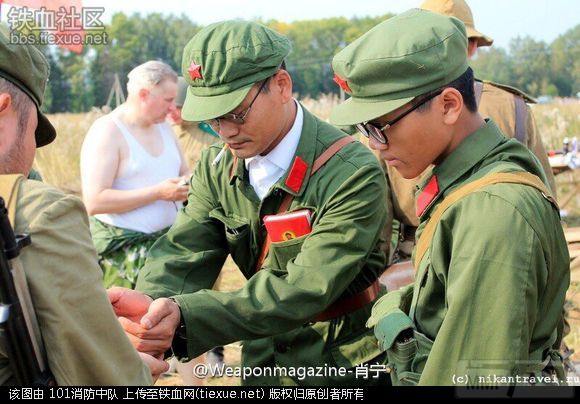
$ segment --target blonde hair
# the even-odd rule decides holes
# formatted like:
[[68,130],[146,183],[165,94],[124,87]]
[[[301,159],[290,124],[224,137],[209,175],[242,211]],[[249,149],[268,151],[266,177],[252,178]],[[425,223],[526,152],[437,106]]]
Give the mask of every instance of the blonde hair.
[[158,85],[165,80],[168,79],[174,82],[177,82],[178,76],[176,72],[168,65],[160,61],[148,61],[136,67],[128,73],[128,77],[127,90],[129,95],[135,94],[142,88],[151,89]]

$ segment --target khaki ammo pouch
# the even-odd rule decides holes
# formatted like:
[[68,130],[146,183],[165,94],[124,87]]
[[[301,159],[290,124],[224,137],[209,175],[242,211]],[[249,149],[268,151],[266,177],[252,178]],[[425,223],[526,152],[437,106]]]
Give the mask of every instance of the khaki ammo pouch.
[[[418,383],[434,342],[423,334],[417,331],[415,327],[415,312],[419,295],[410,288],[408,292],[413,294],[409,309],[406,303],[388,312],[375,327],[375,333],[383,350],[387,351],[389,368],[393,385],[414,385]],[[459,188],[446,196],[433,213],[418,239],[414,259],[414,265],[417,272],[416,276],[415,285],[421,284],[429,268],[429,264],[423,267],[419,265],[429,249],[438,224],[446,210],[456,202],[486,186],[497,183],[511,183],[527,185],[535,188],[558,209],[557,204],[544,184],[538,177],[527,172],[513,172],[509,173],[492,173]],[[530,363],[534,364],[532,369],[526,369],[527,373],[532,373],[538,375],[550,368],[550,363],[557,372],[562,367],[557,364],[558,353],[549,349],[542,349],[530,356]],[[401,301],[408,301],[410,296],[406,296]]]

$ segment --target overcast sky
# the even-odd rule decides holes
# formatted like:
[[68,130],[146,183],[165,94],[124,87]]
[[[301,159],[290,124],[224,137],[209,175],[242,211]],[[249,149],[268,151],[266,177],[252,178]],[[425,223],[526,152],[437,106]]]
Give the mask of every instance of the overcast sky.
[[[246,19],[257,18],[290,21],[340,16],[348,17],[357,16],[373,16],[388,13],[398,13],[421,4],[423,0],[252,0],[166,0],[160,1],[128,0],[83,0],[86,6],[101,6],[105,8],[105,21],[109,21],[114,12],[121,11],[130,14],[136,12],[144,14],[155,12],[167,14],[184,14],[197,23],[204,25],[225,19],[242,18]],[[476,28],[495,39],[495,46],[507,47],[511,38],[528,35],[536,39],[550,42],[570,28],[580,23],[580,0],[469,0],[475,19]],[[7,12],[3,6],[3,15]]]

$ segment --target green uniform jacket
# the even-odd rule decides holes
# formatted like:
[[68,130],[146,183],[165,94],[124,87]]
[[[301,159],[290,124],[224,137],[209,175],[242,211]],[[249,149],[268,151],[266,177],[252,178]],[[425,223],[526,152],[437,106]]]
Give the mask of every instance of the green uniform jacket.
[[[375,304],[369,325],[376,325],[375,333],[384,349],[389,349],[389,362],[395,366],[395,382],[404,384],[441,385],[463,384],[463,379],[455,380],[453,376],[470,376],[470,383],[494,384],[493,376],[541,374],[546,353],[558,341],[562,323],[562,309],[569,282],[569,257],[558,213],[554,206],[536,189],[525,185],[501,183],[487,186],[455,203],[444,214],[437,228],[431,245],[418,267],[415,284],[384,297]],[[507,140],[493,122],[488,121],[482,128],[465,139],[453,153],[434,169],[440,191],[421,218],[419,233],[442,198],[460,186],[494,172],[528,171],[546,181],[543,171],[535,158],[515,140]],[[405,341],[405,335],[396,333],[408,327],[403,316],[394,314],[397,307],[413,318],[414,338]]]
[[[189,358],[193,358],[213,347],[244,339],[242,363],[247,366],[339,366],[349,368],[380,356],[374,335],[364,328],[372,303],[346,316],[324,322],[308,322],[339,298],[365,290],[385,268],[386,244],[380,234],[387,221],[386,184],[379,163],[364,145],[357,142],[347,145],[310,179],[309,175],[315,158],[344,134],[305,111],[301,138],[296,153],[308,166],[304,179],[295,193],[286,183],[292,169],[281,178],[261,203],[250,184],[243,159],[235,167],[232,155],[228,152],[215,167],[211,164],[222,147],[215,145],[204,151],[192,177],[188,205],[181,211],[170,231],[155,244],[137,282],[137,289],[153,297],[173,296],[180,306],[186,325]],[[286,191],[295,196],[289,210],[310,209],[313,213],[312,231],[309,235],[273,244],[261,270],[256,273],[255,268],[265,231],[260,218],[267,214],[275,214]],[[229,253],[248,281],[240,290],[230,293],[210,291]],[[347,377],[340,380],[319,378],[300,380],[281,377],[244,382],[249,383],[281,384],[286,383],[317,384],[348,383]],[[352,380],[352,383],[364,384],[365,380]]]
[[[81,201],[76,197],[64,194],[52,187],[37,181],[25,180],[20,184],[15,217],[15,233],[30,233],[32,244],[22,250],[20,257],[26,276],[48,357],[49,366],[59,385],[150,385],[152,381],[149,370],[143,363],[118,322],[102,285],[102,274],[91,239],[86,211]],[[0,383],[13,383],[6,359],[0,349]]]

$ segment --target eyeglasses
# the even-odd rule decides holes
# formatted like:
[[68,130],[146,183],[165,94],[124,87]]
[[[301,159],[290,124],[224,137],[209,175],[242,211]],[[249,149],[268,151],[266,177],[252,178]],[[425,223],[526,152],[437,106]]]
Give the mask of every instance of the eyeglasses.
[[378,142],[382,144],[388,144],[388,139],[386,134],[386,130],[393,126],[397,122],[424,104],[442,93],[443,90],[439,90],[423,99],[408,110],[404,112],[396,118],[388,122],[383,126],[379,128],[373,124],[368,122],[364,122],[356,125],[357,130],[367,138],[371,137]]
[[269,79],[269,78],[262,82],[257,92],[248,106],[248,107],[239,113],[228,113],[218,118],[213,119],[206,121],[216,133],[219,133],[221,128],[221,123],[219,122],[223,120],[237,125],[243,125],[253,105],[257,98],[264,88]]

